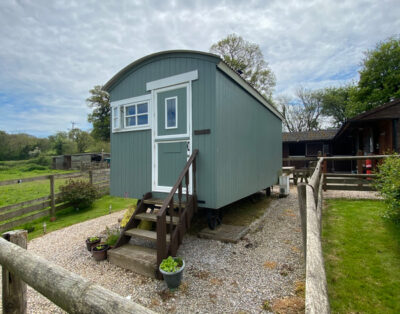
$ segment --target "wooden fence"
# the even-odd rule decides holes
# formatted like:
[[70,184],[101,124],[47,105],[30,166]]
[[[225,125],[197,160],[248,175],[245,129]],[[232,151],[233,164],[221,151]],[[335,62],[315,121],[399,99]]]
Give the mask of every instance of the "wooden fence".
[[23,230],[18,230],[7,233],[0,237],[0,263],[2,266],[2,292],[3,314],[27,313],[27,284],[51,301],[69,313],[153,313],[152,311],[119,295],[93,283],[86,279],[26,250],[27,240],[27,232]]
[[[40,176],[36,177],[10,180],[4,181],[0,181],[0,186],[20,184],[27,182],[49,180],[49,195],[42,197],[18,203],[5,206],[0,208],[0,232],[6,231],[39,218],[47,216],[55,217],[56,212],[70,206],[68,203],[64,203],[59,199],[60,193],[55,193],[55,180],[58,179],[81,178],[88,178],[89,181],[97,187],[101,194],[105,193],[109,186],[109,169],[101,169],[103,170],[74,173]],[[21,216],[24,216],[18,219],[14,219]]]
[[[371,182],[377,175],[371,174],[338,174],[326,173],[326,165],[328,160],[353,160],[360,161],[368,159],[373,160],[378,160],[389,157],[389,155],[376,155],[370,156],[321,157],[308,183],[300,183],[297,187],[303,239],[304,254],[306,262],[306,313],[320,313],[322,314],[330,312],[329,300],[327,290],[327,284],[321,242],[322,216],[323,189],[340,190],[357,190],[368,191],[373,189]],[[362,165],[358,167],[362,171]]]

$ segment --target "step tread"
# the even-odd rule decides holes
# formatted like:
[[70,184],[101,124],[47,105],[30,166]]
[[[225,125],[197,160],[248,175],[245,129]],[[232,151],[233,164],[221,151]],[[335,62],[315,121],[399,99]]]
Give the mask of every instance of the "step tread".
[[[147,240],[156,241],[157,241],[157,232],[153,231],[146,230],[134,228],[133,228],[125,231],[125,235],[142,238]],[[167,242],[171,241],[170,240],[170,236],[168,233],[166,237]]]
[[[159,206],[161,207],[164,202],[164,199],[150,198],[142,201],[146,204]],[[184,208],[186,206],[186,202],[182,201],[181,203],[181,207]],[[176,201],[174,201],[174,207],[178,207],[178,202]]]
[[[157,215],[153,213],[140,213],[135,216],[135,218],[142,220],[154,222],[157,222]],[[176,225],[179,223],[179,217],[173,216],[172,219],[173,224]],[[168,215],[167,214],[166,219],[167,224],[169,224],[170,220],[170,216]]]
[[142,261],[148,263],[152,263],[156,264],[157,258],[157,250],[155,249],[150,248],[131,244],[128,243],[120,247],[108,251],[108,254],[121,256],[122,255],[128,258],[137,260]]
[[109,262],[115,265],[132,271],[139,274],[153,278],[155,278],[156,274],[157,266],[157,250],[149,248],[135,245],[129,243],[120,247],[108,251],[108,258]]

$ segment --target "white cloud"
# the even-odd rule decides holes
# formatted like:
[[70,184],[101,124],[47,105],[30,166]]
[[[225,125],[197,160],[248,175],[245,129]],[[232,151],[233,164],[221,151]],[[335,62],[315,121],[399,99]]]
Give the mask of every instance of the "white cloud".
[[0,128],[9,131],[23,130],[34,134],[45,135],[70,127],[70,121],[77,121],[79,127],[86,129],[90,127],[86,120],[89,109],[85,103],[89,89],[98,84],[103,84],[123,67],[138,58],[160,50],[179,49],[208,50],[210,45],[233,31],[246,39],[259,44],[266,58],[277,77],[276,95],[292,93],[300,85],[311,88],[342,84],[357,79],[357,70],[365,50],[373,48],[376,42],[396,34],[400,28],[400,7],[397,0],[367,1],[358,0],[338,1],[317,0],[313,1],[170,1],[52,1],[43,0],[18,1],[9,0],[0,2]]

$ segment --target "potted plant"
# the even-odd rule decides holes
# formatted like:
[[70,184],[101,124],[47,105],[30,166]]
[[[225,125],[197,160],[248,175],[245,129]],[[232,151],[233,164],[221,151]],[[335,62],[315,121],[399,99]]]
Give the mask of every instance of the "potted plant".
[[167,284],[168,288],[171,290],[178,288],[181,282],[185,265],[184,261],[179,257],[173,257],[169,256],[169,257],[163,260],[159,267],[160,272],[163,274],[164,279]]
[[92,254],[93,258],[97,261],[105,260],[107,257],[107,251],[109,248],[110,247],[106,244],[101,244],[94,246],[92,249]]
[[86,242],[87,250],[90,251],[92,250],[92,246],[93,247],[100,243],[100,237],[94,236],[96,237],[90,237],[86,239]]

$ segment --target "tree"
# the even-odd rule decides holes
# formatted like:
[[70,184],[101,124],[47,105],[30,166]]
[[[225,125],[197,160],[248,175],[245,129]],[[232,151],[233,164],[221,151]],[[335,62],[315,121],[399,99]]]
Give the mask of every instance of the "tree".
[[344,123],[351,117],[349,110],[349,105],[351,96],[354,91],[356,87],[353,85],[349,85],[341,87],[329,87],[324,89],[320,91],[322,98],[322,115],[333,118],[333,125],[336,127],[340,127]]
[[283,120],[284,128],[290,132],[299,132],[315,130],[319,130],[320,126],[322,111],[322,95],[321,91],[313,91],[300,87],[296,92],[296,99],[291,99],[287,97],[282,97],[278,99],[278,108],[284,118]]
[[75,143],[71,140],[68,138],[68,134],[65,132],[58,132],[54,135],[48,137],[53,147],[58,155],[75,153],[77,149],[76,143]]
[[392,37],[383,42],[379,42],[373,50],[366,51],[364,60],[362,62],[361,70],[359,71],[360,77],[357,90],[352,94],[351,101],[351,107],[350,114],[354,115],[372,109],[389,101],[393,98],[400,97],[400,41],[399,37]]
[[102,90],[102,86],[97,85],[92,89],[90,90],[91,96],[86,100],[89,107],[94,108],[92,113],[88,117],[88,121],[93,124],[92,136],[97,139],[104,141],[110,141],[110,115],[111,111],[110,104],[110,98],[107,92]]
[[274,74],[266,61],[265,61],[259,45],[246,41],[241,37],[234,34],[230,34],[225,38],[212,45],[210,51],[221,56],[223,60],[237,72],[242,72],[241,76],[267,99],[271,99],[272,93],[276,83],[276,79]]
[[73,130],[72,128],[68,134],[69,139],[76,143],[78,152],[81,153],[85,152],[89,147],[91,145],[92,139],[89,133],[81,130],[78,128],[74,128]]

